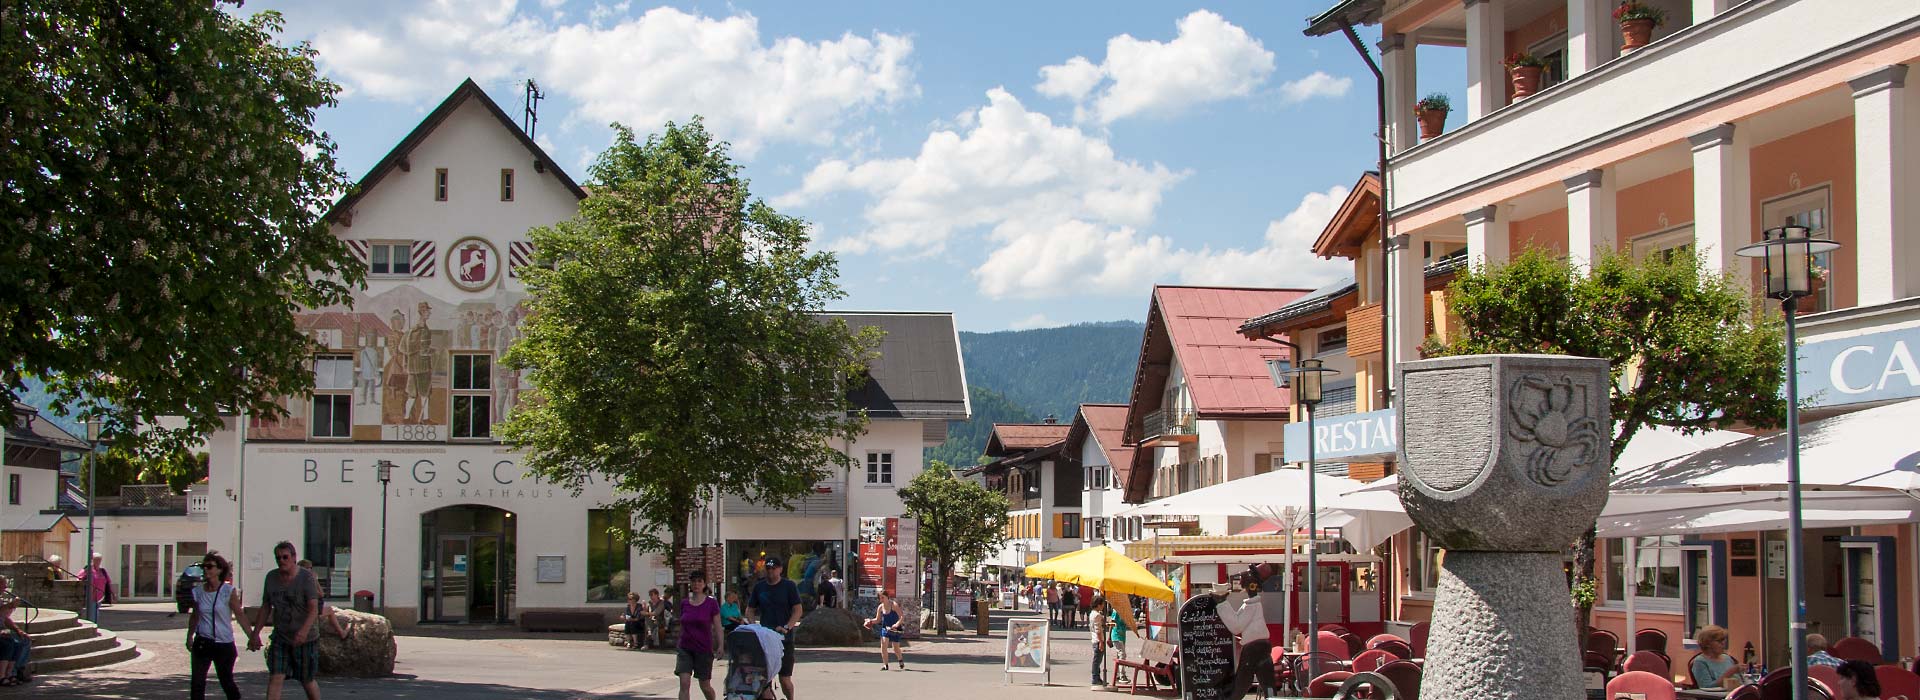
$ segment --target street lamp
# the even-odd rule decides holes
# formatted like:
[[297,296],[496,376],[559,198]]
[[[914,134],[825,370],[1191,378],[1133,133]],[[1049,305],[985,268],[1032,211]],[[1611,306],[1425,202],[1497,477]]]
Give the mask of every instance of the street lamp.
[[376,464],[377,479],[382,485],[380,562],[379,567],[379,608],[383,616],[385,615],[386,589],[387,538],[389,487],[392,477],[392,473],[395,465],[389,460],[378,460]]
[[1813,238],[1808,226],[1788,225],[1765,230],[1761,241],[1738,249],[1736,255],[1763,260],[1767,297],[1780,299],[1785,319],[1787,431],[1788,436],[1787,477],[1789,495],[1788,586],[1793,699],[1806,700],[1807,668],[1805,650],[1806,616],[1805,612],[1799,451],[1796,319],[1798,298],[1812,295],[1812,267],[1815,255],[1838,249],[1840,244],[1827,240]]
[[85,594],[87,598],[87,619],[97,624],[99,620],[99,602],[92,594],[94,584],[93,577],[100,576],[100,572],[92,570],[96,528],[95,490],[97,451],[102,425],[100,419],[87,420],[86,426],[88,449],[86,457],[87,480],[88,534],[84,572],[88,572],[88,578],[85,584]]
[[1304,606],[1309,647],[1307,668],[1311,669],[1318,648],[1317,611],[1317,554],[1318,550],[1317,503],[1317,477],[1314,432],[1314,408],[1323,398],[1323,376],[1338,371],[1325,367],[1322,360],[1308,357],[1289,368],[1285,367],[1285,360],[1269,360],[1269,370],[1277,388],[1285,388],[1291,383],[1294,402],[1304,407],[1307,419],[1307,481],[1309,540],[1307,587],[1307,600]]

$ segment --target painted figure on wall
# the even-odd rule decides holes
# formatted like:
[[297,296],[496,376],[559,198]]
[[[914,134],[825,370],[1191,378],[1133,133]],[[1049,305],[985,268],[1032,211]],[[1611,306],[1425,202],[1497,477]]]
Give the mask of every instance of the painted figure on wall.
[[404,423],[428,423],[430,416],[434,354],[429,323],[432,307],[424,301],[417,304],[417,314],[414,325],[408,329],[402,339],[401,351],[406,355],[407,391],[402,417]]
[[364,334],[359,337],[360,346],[357,356],[356,380],[359,405],[373,404],[378,406],[381,401],[380,393],[382,365],[382,353],[386,348],[386,336],[382,334]]

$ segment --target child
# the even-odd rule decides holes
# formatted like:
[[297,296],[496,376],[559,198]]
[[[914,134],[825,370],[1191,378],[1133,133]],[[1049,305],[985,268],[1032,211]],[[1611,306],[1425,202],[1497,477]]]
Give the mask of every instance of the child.
[[1109,640],[1108,626],[1112,623],[1107,614],[1107,603],[1103,596],[1095,594],[1092,599],[1089,617],[1090,638],[1092,647],[1091,690],[1104,690],[1108,688],[1103,673]]
[[[352,622],[343,625],[337,614],[337,609],[322,599],[319,603],[319,614],[320,622],[332,629],[336,635],[342,639],[347,639]],[[302,559],[297,563],[300,567],[311,572],[313,564],[310,560]]]

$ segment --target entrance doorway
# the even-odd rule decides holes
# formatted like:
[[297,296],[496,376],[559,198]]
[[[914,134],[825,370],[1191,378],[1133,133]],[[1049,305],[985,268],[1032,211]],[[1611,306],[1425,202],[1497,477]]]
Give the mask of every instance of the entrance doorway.
[[422,545],[421,582],[422,620],[437,622],[510,622],[514,596],[515,568],[514,562],[515,520],[512,512],[485,505],[458,505],[431,511],[422,515]]

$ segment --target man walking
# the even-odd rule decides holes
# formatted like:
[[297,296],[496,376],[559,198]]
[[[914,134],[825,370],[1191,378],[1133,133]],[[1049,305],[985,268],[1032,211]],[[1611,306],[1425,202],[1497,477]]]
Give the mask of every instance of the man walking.
[[783,645],[779,682],[786,700],[795,700],[795,689],[792,677],[795,659],[793,631],[799,624],[803,614],[801,600],[796,584],[785,578],[781,560],[769,555],[764,562],[765,577],[756,583],[748,600],[748,616],[757,620],[760,625],[783,634]]
[[308,700],[320,700],[320,693],[316,680],[318,661],[318,626],[320,589],[312,572],[299,567],[295,547],[289,542],[281,541],[273,549],[277,567],[266,574],[261,603],[248,629],[248,651],[257,651],[262,647],[259,632],[271,615],[273,623],[271,644],[267,649],[267,666],[270,675],[267,694],[268,700],[281,699],[283,682],[290,678],[303,687]]

